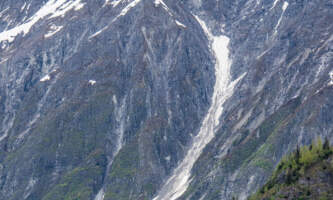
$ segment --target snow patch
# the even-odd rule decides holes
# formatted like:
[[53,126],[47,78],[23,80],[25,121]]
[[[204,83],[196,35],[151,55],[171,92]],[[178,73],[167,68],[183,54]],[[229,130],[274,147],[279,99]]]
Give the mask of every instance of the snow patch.
[[183,28],[186,28],[186,26],[177,20],[175,20],[175,23],[179,26]]
[[186,191],[188,186],[191,181],[190,179],[192,167],[199,157],[202,151],[206,146],[214,137],[219,125],[219,120],[223,111],[223,104],[233,93],[233,87],[246,75],[244,74],[235,80],[231,82],[230,71],[231,61],[229,58],[229,49],[228,51],[229,38],[225,36],[213,36],[203,21],[196,16],[195,16],[205,32],[211,44],[211,49],[216,58],[215,73],[216,81],[214,87],[214,92],[212,98],[212,103],[202,123],[199,133],[192,139],[192,143],[184,158],[165,183],[160,190],[154,200],[174,200],[178,198]]
[[73,9],[76,11],[77,11],[83,8],[84,7],[84,3],[81,3],[81,0],[67,1],[66,3],[66,0],[59,0],[56,2],[61,1],[62,1],[62,3],[60,7],[56,8],[55,12],[49,17],[51,18],[60,17],[64,17],[67,12]]
[[21,12],[25,9],[26,5],[26,2],[24,2],[24,4],[21,8]]
[[94,85],[96,84],[96,81],[94,80],[89,80],[89,84],[93,86]]
[[117,6],[122,0],[113,0],[111,3],[110,0],[105,0],[105,2],[103,6],[104,7],[108,5],[112,5],[113,8]]
[[284,12],[286,10],[289,4],[286,0],[283,4],[282,9]]
[[170,10],[167,5],[162,1],[164,0],[156,0],[154,1],[155,7],[159,7],[157,6],[162,5],[163,8],[167,11],[170,16],[173,16],[171,12],[170,11]]
[[333,84],[333,72],[332,70],[329,74],[330,78],[330,83],[329,81],[328,86],[332,86]]
[[171,158],[172,157],[168,156],[164,158],[166,159],[165,160],[169,162],[171,159]]
[[116,0],[112,2],[111,4],[114,8],[115,7],[123,0]]
[[154,3],[155,7],[157,7],[161,4],[163,4],[165,3],[161,0],[155,0]]
[[77,10],[81,9],[84,5],[84,4],[80,2],[81,0],[68,1],[64,0],[49,0],[45,5],[40,8],[37,12],[24,23],[15,27],[11,29],[0,33],[0,42],[3,41],[8,41],[9,43],[13,42],[16,37],[20,34],[24,36],[29,32],[33,25],[41,19],[42,19],[48,16],[48,18],[53,18],[61,16],[64,17],[65,13],[72,9]]
[[115,1],[114,1],[110,4],[114,7],[115,7],[123,0],[117,0]]
[[110,1],[109,3],[110,0],[105,0],[105,3],[103,5],[104,8],[105,6],[110,4]]
[[53,25],[50,27],[50,31],[46,34],[45,35],[45,36],[43,37],[48,38],[52,36],[58,32],[63,28],[63,26],[59,26]]
[[94,200],[103,200],[105,195],[105,194],[103,187],[98,193],[95,198]]
[[44,82],[50,80],[52,78],[48,75],[44,76],[44,77],[40,79],[40,82]]
[[279,0],[275,0],[272,7],[269,9],[271,10],[275,7]]
[[116,95],[113,95],[112,100],[114,105],[118,104],[117,103],[117,100]]

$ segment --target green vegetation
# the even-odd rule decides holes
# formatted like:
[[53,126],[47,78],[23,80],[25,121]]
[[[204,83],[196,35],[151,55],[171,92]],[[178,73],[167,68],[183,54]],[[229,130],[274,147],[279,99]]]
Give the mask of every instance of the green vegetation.
[[[257,158],[260,152],[260,151],[273,150],[272,144],[265,144],[269,137],[276,134],[282,130],[290,120],[300,103],[299,99],[295,99],[291,101],[283,106],[275,113],[268,118],[254,131],[250,133],[245,137],[239,143],[225,159],[221,160],[221,165],[226,166],[231,172],[239,166],[245,163],[247,163]],[[262,162],[266,162],[261,160],[256,165],[262,165]],[[260,134],[260,138],[255,136],[256,132]],[[266,165],[265,169],[267,170],[270,165]],[[259,149],[260,146],[264,149]]]
[[327,138],[323,144],[320,138],[315,141],[310,146],[298,147],[296,149],[292,154],[284,157],[277,167],[272,176],[269,180],[256,194],[249,198],[250,200],[271,199],[332,199],[333,197],[332,185],[333,179],[333,148],[329,144],[328,140]]
[[113,183],[113,184],[107,185],[107,191],[105,195],[105,199],[110,199],[125,200],[129,199],[131,192],[131,185],[135,182],[138,169],[139,162],[139,158],[138,145],[137,140],[134,140],[122,148],[114,160],[110,171],[108,177],[108,182]]
[[87,159],[83,165],[75,168],[66,174],[58,184],[52,188],[50,192],[46,194],[43,200],[56,200],[60,199],[69,200],[88,200],[92,198],[93,194],[95,194],[94,188],[99,188],[102,183],[102,177],[105,170],[106,162],[106,158],[104,154],[101,150],[98,150],[89,155]]

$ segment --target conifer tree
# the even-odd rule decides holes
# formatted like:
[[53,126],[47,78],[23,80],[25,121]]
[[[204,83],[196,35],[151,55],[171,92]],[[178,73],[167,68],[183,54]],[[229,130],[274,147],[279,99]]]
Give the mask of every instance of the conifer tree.
[[329,141],[327,137],[325,137],[325,140],[323,146],[324,151],[325,150],[329,150],[330,146]]
[[300,148],[298,144],[297,143],[297,147],[295,153],[295,159],[296,163],[299,163],[300,155]]

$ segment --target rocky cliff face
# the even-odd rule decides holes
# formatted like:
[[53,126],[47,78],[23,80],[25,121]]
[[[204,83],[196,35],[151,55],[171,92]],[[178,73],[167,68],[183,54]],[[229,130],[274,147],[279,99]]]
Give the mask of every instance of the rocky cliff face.
[[91,1],[81,0],[5,0],[0,3],[0,199],[92,199],[97,200],[118,199],[230,199],[234,196],[244,199],[265,182],[283,155],[292,150],[295,144],[307,144],[316,136],[327,136],[333,141],[333,60],[333,27],[330,23],[333,19],[333,1],[263,0],[210,1],[192,0],[95,0]]

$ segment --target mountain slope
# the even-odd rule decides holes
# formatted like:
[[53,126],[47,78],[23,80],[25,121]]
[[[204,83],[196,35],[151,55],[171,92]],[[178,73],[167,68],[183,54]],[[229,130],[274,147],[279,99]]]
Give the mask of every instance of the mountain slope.
[[333,1],[266,0],[224,0],[212,1],[190,0],[22,0],[2,0],[0,6],[0,199],[92,199],[96,200],[131,199],[230,199],[236,194],[240,199],[244,199],[265,183],[282,157],[299,145],[308,144],[317,136],[328,137],[333,143],[333,92],[333,51],[333,26],[329,22],[333,20]]
[[[140,193],[154,183],[162,181],[153,177],[169,170],[182,155],[183,149],[190,139],[189,134],[199,127],[199,121],[206,111],[209,103],[214,71],[209,67],[212,60],[207,48],[202,48],[205,40],[177,25],[175,19],[179,15],[187,15],[178,11],[173,11],[174,18],[161,6],[157,6],[151,1],[123,1],[116,5],[103,2],[82,1],[83,6],[79,10],[69,9],[64,16],[53,17],[48,15],[38,20],[26,35],[18,34],[14,41],[4,40],[1,54],[2,62],[1,89],[3,109],[1,115],[3,119],[1,148],[2,180],[1,199],[43,199],[80,198],[83,190],[85,198],[92,199],[103,187],[107,192],[106,197],[113,193],[107,188],[117,182],[120,188],[130,183],[130,187],[137,195],[151,196],[151,193]],[[127,172],[119,173],[117,166],[121,165],[121,170],[125,170],[122,164],[129,158],[134,158],[125,163],[128,170],[137,175],[133,183],[133,177],[127,177]],[[49,37],[49,33],[54,25],[64,27]],[[41,1],[35,6],[41,8],[30,12],[40,12],[47,4]],[[3,12],[7,18],[15,17],[10,8]],[[116,199],[127,194],[127,190],[117,190]],[[6,1],[1,5],[5,9],[12,6],[13,1]],[[61,7],[71,6],[57,1],[49,1]],[[21,1],[20,7],[26,3],[32,6],[35,2]],[[99,156],[101,161],[95,162],[89,158]],[[146,10],[154,11],[148,16]],[[4,29],[12,30],[10,26]],[[143,164],[134,163],[136,160]]]
[[[222,30],[225,34],[230,35],[230,49],[232,62],[231,73],[235,77],[247,72],[233,96],[224,103],[224,111],[220,120],[220,127],[214,139],[207,146],[192,169],[191,183],[181,199],[230,199],[234,196],[244,199],[266,181],[283,155],[293,150],[296,144],[309,144],[316,136],[329,137],[332,141],[332,115],[330,111],[332,107],[332,88],[330,75],[332,63],[331,39],[332,31],[332,26],[327,24],[327,20],[332,18],[331,12],[332,8],[328,2],[288,1],[219,1],[215,3],[205,1],[193,10],[199,9],[209,23],[212,30],[218,34],[223,22]],[[307,27],[314,27],[310,31]]]

